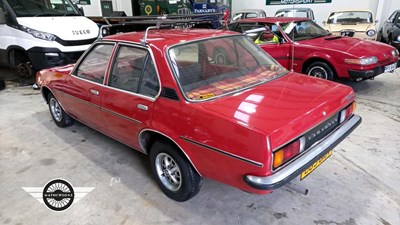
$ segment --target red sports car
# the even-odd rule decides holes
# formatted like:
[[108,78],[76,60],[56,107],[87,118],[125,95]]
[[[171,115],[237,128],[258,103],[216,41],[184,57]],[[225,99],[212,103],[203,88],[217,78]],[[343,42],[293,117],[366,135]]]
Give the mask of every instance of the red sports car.
[[228,29],[242,33],[256,28],[267,27],[267,31],[258,32],[254,39],[265,51],[278,61],[281,65],[290,70],[301,73],[330,80],[338,78],[344,78],[359,81],[367,79],[371,79],[380,74],[386,72],[393,72],[397,67],[399,52],[393,47],[379,42],[363,40],[359,39],[332,35],[321,27],[311,20],[306,18],[294,18],[273,17],[269,18],[258,18],[242,20],[228,25]]
[[[151,169],[160,188],[167,196],[177,201],[186,201],[198,193],[202,183],[202,177],[207,177],[249,192],[266,194],[297,177],[304,178],[332,154],[332,150],[360,124],[361,118],[353,113],[355,109],[355,94],[351,88],[340,84],[294,73],[285,69],[244,35],[229,31],[177,29],[173,30],[150,30],[146,32],[120,34],[97,41],[87,50],[76,64],[43,70],[37,74],[37,83],[48,105],[54,122],[60,127],[67,127],[77,120],[149,156]],[[224,42],[233,58],[229,65],[218,64],[214,58],[212,49],[217,47]]]

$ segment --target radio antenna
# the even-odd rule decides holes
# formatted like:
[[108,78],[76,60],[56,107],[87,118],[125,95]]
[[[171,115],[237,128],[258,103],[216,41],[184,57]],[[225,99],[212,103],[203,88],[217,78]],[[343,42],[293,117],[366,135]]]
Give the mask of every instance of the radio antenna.
[[[292,35],[292,43],[291,52],[292,50],[291,56],[292,54],[291,59],[290,66],[291,68],[291,72],[295,71],[294,70],[294,58],[295,48],[294,50],[295,44],[295,40],[294,38],[295,30],[293,30]],[[293,5],[292,12],[292,18],[296,17],[295,16],[295,6],[293,3],[292,7]],[[293,29],[296,29],[296,26],[293,26]]]

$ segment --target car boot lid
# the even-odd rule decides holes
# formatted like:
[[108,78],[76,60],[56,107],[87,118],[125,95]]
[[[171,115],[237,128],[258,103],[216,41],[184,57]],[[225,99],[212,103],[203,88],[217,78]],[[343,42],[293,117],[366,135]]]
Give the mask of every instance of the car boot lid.
[[284,141],[299,135],[305,130],[307,130],[332,116],[339,110],[353,101],[355,97],[353,90],[349,87],[336,83],[295,73],[291,73],[284,77],[228,97],[224,97],[199,104],[199,106],[228,118],[244,126],[249,127],[268,134],[275,139],[276,143],[284,144]]

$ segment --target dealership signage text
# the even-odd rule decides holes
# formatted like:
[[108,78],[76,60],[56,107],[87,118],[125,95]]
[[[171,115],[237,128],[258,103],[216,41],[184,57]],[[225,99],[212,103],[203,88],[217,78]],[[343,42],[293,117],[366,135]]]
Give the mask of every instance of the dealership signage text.
[[266,0],[266,5],[281,5],[298,4],[308,4],[325,3],[330,3],[333,1],[331,0]]

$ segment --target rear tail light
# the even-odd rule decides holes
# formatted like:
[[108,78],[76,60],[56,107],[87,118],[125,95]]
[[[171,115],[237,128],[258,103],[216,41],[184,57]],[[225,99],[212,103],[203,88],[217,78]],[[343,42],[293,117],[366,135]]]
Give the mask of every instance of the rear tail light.
[[292,159],[304,150],[305,144],[305,139],[306,138],[302,137],[293,142],[281,148],[273,153],[273,169],[275,169],[281,166]]
[[354,112],[356,108],[356,102],[354,101],[353,103],[348,106],[340,112],[340,123],[341,123],[348,119]]

